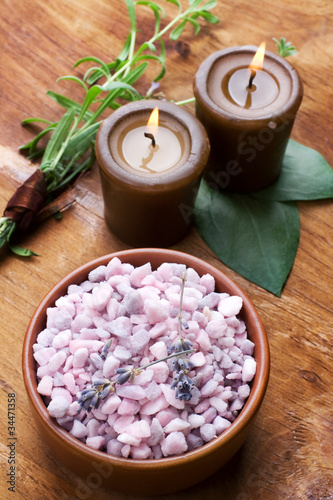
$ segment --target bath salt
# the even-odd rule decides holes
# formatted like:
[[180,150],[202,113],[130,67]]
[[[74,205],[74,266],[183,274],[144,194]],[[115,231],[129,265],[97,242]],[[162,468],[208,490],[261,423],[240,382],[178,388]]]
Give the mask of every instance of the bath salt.
[[[119,457],[143,460],[175,456],[199,448],[228,429],[243,407],[251,391],[251,383],[256,374],[255,345],[247,336],[246,324],[238,316],[242,308],[242,299],[216,290],[214,277],[208,274],[201,276],[193,269],[181,264],[165,262],[154,270],[150,263],[137,267],[113,257],[107,265],[100,266],[89,272],[88,279],[77,285],[70,285],[65,295],[57,299],[53,307],[48,307],[46,323],[38,335],[33,348],[33,355],[36,362],[37,390],[44,399],[50,415],[73,436],[92,448]],[[188,356],[174,356],[177,344],[180,351],[192,350]],[[181,315],[178,307],[182,296]],[[181,344],[179,334],[179,327],[183,339]],[[183,272],[187,276],[183,283]]]

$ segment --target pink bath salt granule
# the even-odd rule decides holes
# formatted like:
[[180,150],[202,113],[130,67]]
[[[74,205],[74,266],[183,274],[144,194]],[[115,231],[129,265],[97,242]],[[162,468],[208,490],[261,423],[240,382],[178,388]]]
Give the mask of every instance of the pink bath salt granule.
[[112,394],[112,395],[108,397],[106,401],[102,405],[101,409],[103,413],[108,414],[108,415],[113,413],[116,412],[121,403],[121,398],[116,394]]
[[189,428],[190,426],[189,422],[186,421],[178,417],[172,420],[165,426],[164,431],[167,434],[177,431],[182,431]]
[[206,423],[200,427],[200,435],[204,442],[208,442],[212,440],[216,437],[216,432],[215,427],[213,424],[209,423]]
[[144,302],[144,310],[146,315],[149,323],[153,325],[162,321],[165,321],[169,317],[170,313],[170,303],[165,299],[156,300],[150,299],[146,299]]
[[169,405],[164,395],[162,393],[159,397],[152,401],[149,401],[143,405],[141,407],[140,411],[142,415],[154,415],[160,411],[168,407]]
[[102,282],[93,288],[92,293],[93,304],[97,311],[103,311],[111,298],[113,290],[109,283],[107,282]]
[[117,410],[119,415],[135,415],[140,409],[140,404],[138,401],[131,399],[123,398]]
[[88,433],[88,437],[98,436],[100,427],[101,427],[100,422],[96,419],[93,418],[87,422],[86,426]]
[[253,379],[256,372],[256,363],[254,359],[250,357],[248,357],[244,362],[242,373],[242,379],[244,383],[249,382]]
[[149,458],[151,455],[151,448],[145,443],[140,443],[140,445],[135,447],[131,447],[131,457],[134,459],[141,460]]
[[126,432],[119,434],[117,438],[118,441],[124,444],[127,444],[131,446],[135,446],[136,447],[140,445],[141,441],[141,439],[136,438]]
[[80,439],[88,435],[88,431],[86,426],[80,421],[76,419],[74,419],[73,424],[73,426],[70,432],[73,436],[78,438]]
[[219,305],[218,306],[218,311],[226,317],[235,316],[240,312],[243,302],[242,298],[237,296],[230,296],[220,301]]
[[44,375],[46,376],[43,376],[39,383],[37,387],[37,391],[42,395],[47,396],[51,396],[52,391],[53,387],[53,377],[49,375]]
[[86,445],[96,450],[98,450],[102,448],[104,446],[105,442],[105,438],[102,436],[94,436],[90,437],[88,436],[86,440]]
[[161,384],[166,382],[169,376],[170,371],[169,367],[165,361],[161,361],[161,362],[151,366],[146,369],[153,372],[153,380],[157,383]]
[[116,392],[119,397],[123,398],[127,398],[133,400],[139,400],[137,401],[144,399],[146,396],[145,391],[141,386],[131,385],[122,385],[118,387],[117,386]]
[[57,352],[55,348],[51,347],[46,347],[44,348],[39,350],[35,352],[33,356],[37,363],[41,366],[46,365],[50,360],[56,353]]
[[136,287],[138,288],[142,285],[142,281],[149,273],[150,275],[152,271],[151,264],[147,263],[134,269],[133,270],[130,275],[130,279],[131,285]]
[[71,394],[75,394],[76,392],[76,386],[75,379],[72,373],[68,372],[63,375],[63,381],[65,386]]
[[58,418],[64,417],[66,414],[69,408],[70,404],[66,398],[60,395],[61,396],[55,396],[50,402],[47,408],[49,413],[51,417]]
[[184,434],[180,432],[175,431],[168,434],[166,438],[162,441],[161,446],[162,453],[164,457],[183,454],[187,451],[188,447]]
[[150,437],[151,433],[150,427],[148,423],[147,422],[143,420],[139,420],[139,421],[134,422],[127,427],[126,432],[136,438],[141,439]]

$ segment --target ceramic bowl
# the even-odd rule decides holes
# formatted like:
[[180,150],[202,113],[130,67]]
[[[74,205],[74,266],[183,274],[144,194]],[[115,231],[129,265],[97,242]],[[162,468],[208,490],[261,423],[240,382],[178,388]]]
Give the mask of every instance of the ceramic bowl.
[[[33,415],[40,434],[58,460],[64,464],[75,473],[81,476],[86,483],[128,493],[143,494],[164,494],[190,487],[211,475],[228,462],[244,443],[263,400],[269,379],[270,364],[269,345],[263,324],[253,304],[240,288],[227,276],[211,265],[191,255],[171,250],[147,248],[121,251],[97,259],[84,265],[71,273],[54,286],[37,308],[31,320],[26,333],[23,349],[23,376]],[[177,262],[193,268],[201,275],[209,273],[215,277],[217,291],[241,296],[243,300],[243,307],[240,315],[246,324],[249,338],[255,343],[254,355],[257,365],[257,371],[252,383],[250,395],[239,415],[229,428],[212,441],[197,449],[178,456],[156,459],[137,460],[128,458],[119,458],[100,451],[96,451],[72,436],[55,421],[49,414],[41,396],[37,391],[36,370],[32,347],[36,340],[38,333],[46,327],[46,311],[60,296],[65,295],[70,284],[79,284],[86,279],[90,271],[100,265],[107,264],[112,257],[117,257],[124,262],[137,266],[150,262],[154,270],[164,262]]]

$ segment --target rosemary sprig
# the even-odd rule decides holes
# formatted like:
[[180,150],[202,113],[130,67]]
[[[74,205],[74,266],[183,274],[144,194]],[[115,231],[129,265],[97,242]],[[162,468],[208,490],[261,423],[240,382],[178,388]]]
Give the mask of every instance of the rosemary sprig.
[[[161,70],[153,81],[156,82],[163,78],[166,70],[166,55],[163,37],[168,33],[171,40],[178,40],[187,24],[192,24],[196,35],[200,30],[199,18],[213,24],[218,22],[218,18],[209,11],[218,4],[216,0],[188,0],[188,6],[184,11],[180,0],[164,0],[175,5],[178,11],[174,18],[163,28],[161,28],[161,19],[165,14],[164,10],[158,3],[148,0],[125,0],[130,22],[130,31],[119,55],[114,61],[106,63],[96,57],[85,57],[76,62],[75,67],[88,62],[93,64],[85,73],[82,79],[71,75],[61,77],[59,80],[69,80],[81,86],[86,94],[81,104],[63,95],[49,91],[48,95],[66,110],[60,121],[54,123],[42,118],[29,118],[22,124],[39,123],[46,123],[47,127],[43,130],[31,141],[19,149],[28,151],[30,160],[42,155],[40,169],[44,175],[48,197],[41,202],[41,209],[53,198],[67,187],[83,172],[89,169],[95,160],[94,145],[96,134],[100,124],[100,116],[107,109],[116,109],[121,106],[118,100],[132,101],[145,98],[133,86],[143,74],[151,61],[158,61]],[[11,237],[20,229],[19,218],[26,208],[23,203],[14,218],[6,216],[6,210],[0,221],[0,247],[7,243],[13,252],[22,256],[36,255],[32,251],[11,245]],[[154,16],[154,29],[152,37],[136,49],[136,35],[138,31],[136,16],[136,6],[143,6],[150,9]],[[45,149],[38,149],[39,141],[48,134],[52,134]],[[100,79],[104,79],[104,83],[99,83]]]

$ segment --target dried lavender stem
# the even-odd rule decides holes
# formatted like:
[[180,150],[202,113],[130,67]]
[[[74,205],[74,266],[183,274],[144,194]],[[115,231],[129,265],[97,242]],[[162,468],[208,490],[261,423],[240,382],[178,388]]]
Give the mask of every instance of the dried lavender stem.
[[185,272],[184,272],[181,277],[182,281],[182,285],[180,294],[179,311],[177,316],[178,318],[178,332],[180,341],[184,340],[183,339],[181,328],[181,324],[182,316],[181,311],[182,313],[182,307],[184,291],[185,286],[186,276]]

